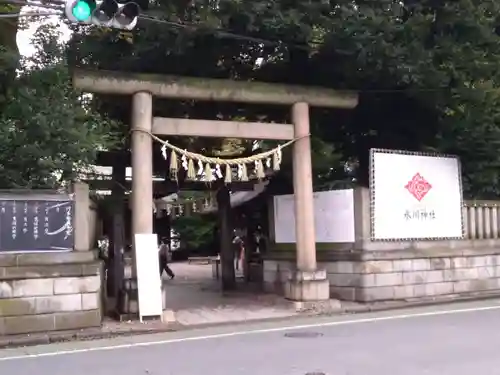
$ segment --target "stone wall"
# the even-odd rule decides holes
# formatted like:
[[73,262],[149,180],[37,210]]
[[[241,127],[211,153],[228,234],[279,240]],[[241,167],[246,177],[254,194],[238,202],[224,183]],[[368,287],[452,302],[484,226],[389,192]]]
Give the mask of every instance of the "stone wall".
[[[424,299],[448,296],[477,296],[500,292],[500,241],[481,240],[471,241],[464,240],[428,243],[415,243],[405,249],[376,251],[372,250],[329,251],[319,256],[318,268],[326,270],[330,284],[331,298],[364,302],[390,300],[409,300]],[[264,260],[264,284],[267,290],[280,291],[295,263],[294,259],[277,259]]]
[[451,295],[463,296],[468,295],[478,295],[491,292],[500,289],[500,255],[481,251],[467,251],[443,254],[438,251],[434,254],[424,257],[402,252],[377,254],[366,254],[374,255],[373,260],[366,259],[357,261],[343,261],[331,263],[328,267],[332,296],[343,299],[361,301],[400,300],[409,300]]
[[95,260],[94,252],[89,251],[60,253],[2,254],[0,258],[0,335],[4,335],[87,328],[101,326],[101,263]]
[[[479,296],[500,293],[500,238],[482,239],[472,238],[463,240],[397,241],[371,241],[370,197],[368,188],[354,188],[354,219],[355,239],[353,243],[316,243],[316,252],[319,269],[326,270],[330,284],[330,294],[332,298],[364,302],[390,300],[412,300],[459,296]],[[282,292],[284,283],[295,267],[295,244],[272,244],[274,237],[272,229],[270,235],[270,252],[265,256],[263,281],[265,289],[276,292]],[[273,227],[273,217],[270,212],[271,228]]]

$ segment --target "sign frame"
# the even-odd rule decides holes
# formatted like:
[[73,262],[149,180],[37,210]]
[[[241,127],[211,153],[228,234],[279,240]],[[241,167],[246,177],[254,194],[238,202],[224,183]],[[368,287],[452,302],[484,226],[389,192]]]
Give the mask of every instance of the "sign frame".
[[[55,204],[59,203],[65,205],[69,203],[71,219],[70,227],[71,237],[71,247],[51,248],[40,248],[6,249],[0,248],[0,255],[22,253],[42,253],[65,252],[70,252],[74,250],[75,232],[74,234],[75,205],[74,194],[65,192],[41,190],[40,191],[24,190],[0,190],[0,202],[3,208],[3,203],[16,202],[18,203],[23,202],[27,203],[38,202],[50,203]],[[44,223],[40,222],[40,230],[43,230]],[[3,221],[0,225],[4,225]]]
[[464,219],[462,209],[460,217],[461,229],[461,236],[441,237],[406,237],[384,238],[375,238],[375,198],[376,192],[375,169],[375,154],[379,153],[399,155],[415,156],[419,156],[439,158],[455,159],[458,167],[458,181],[460,193],[460,208],[464,207],[461,167],[461,163],[459,157],[455,155],[445,154],[430,152],[420,152],[401,150],[395,150],[379,148],[372,148],[369,152],[369,185],[370,207],[370,240],[374,242],[390,242],[413,241],[435,241],[458,240],[462,240],[465,235]]

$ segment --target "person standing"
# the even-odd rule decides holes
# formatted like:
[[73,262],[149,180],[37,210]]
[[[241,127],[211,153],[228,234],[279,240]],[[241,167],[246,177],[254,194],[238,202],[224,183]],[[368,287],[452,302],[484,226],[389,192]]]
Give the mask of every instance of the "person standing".
[[169,245],[166,243],[166,239],[162,239],[159,248],[159,265],[160,279],[164,270],[170,278],[172,280],[175,276],[174,272],[171,269],[168,264],[171,260],[171,253]]
[[239,271],[240,265],[240,264],[243,258],[244,248],[244,240],[241,235],[239,235],[235,230],[235,234],[232,243],[233,243],[234,253],[234,257],[235,269]]
[[259,225],[256,231],[255,236],[256,253],[258,254],[262,254],[266,252],[267,244],[267,240],[265,235]]

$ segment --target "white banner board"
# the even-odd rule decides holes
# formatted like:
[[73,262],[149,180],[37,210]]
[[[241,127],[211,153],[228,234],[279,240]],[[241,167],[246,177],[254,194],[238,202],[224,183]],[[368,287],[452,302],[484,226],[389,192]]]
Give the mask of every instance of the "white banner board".
[[370,156],[371,233],[373,240],[406,240],[463,238],[462,200],[461,171],[459,159],[452,156],[442,156],[398,151],[371,149]]
[[160,316],[162,319],[162,301],[161,280],[159,272],[159,248],[156,234],[135,234],[134,238],[135,256],[137,279],[139,316],[141,323],[144,317]]
[[[338,190],[319,192],[314,193],[314,211],[316,242],[321,243],[347,243],[354,242],[354,214],[353,191],[351,188],[344,190]],[[294,195],[282,195],[274,197],[274,217],[275,239],[275,243],[296,243],[295,224],[295,210]]]

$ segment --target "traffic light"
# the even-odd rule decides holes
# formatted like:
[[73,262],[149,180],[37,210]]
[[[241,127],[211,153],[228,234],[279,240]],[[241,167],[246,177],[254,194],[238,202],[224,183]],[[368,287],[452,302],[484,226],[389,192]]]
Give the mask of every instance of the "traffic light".
[[75,23],[90,24],[120,29],[129,30],[133,29],[136,25],[141,8],[137,3],[132,1],[124,3],[113,0],[66,0],[65,11],[66,16],[70,21]]

